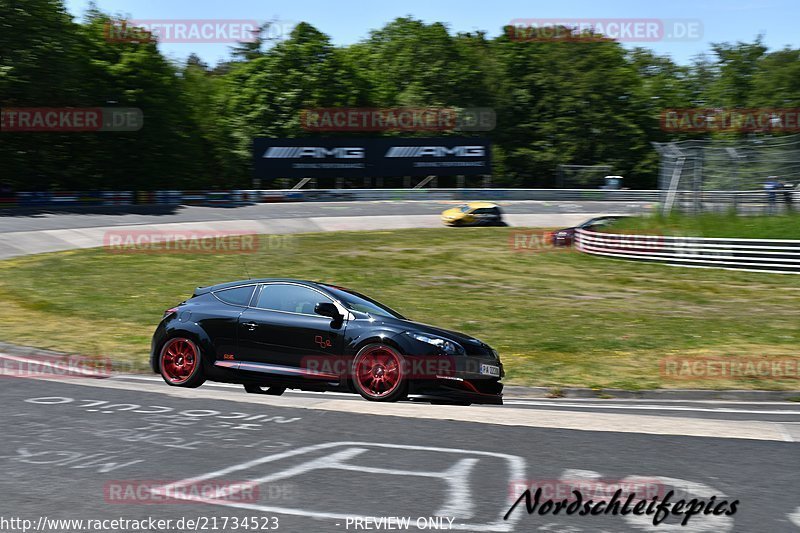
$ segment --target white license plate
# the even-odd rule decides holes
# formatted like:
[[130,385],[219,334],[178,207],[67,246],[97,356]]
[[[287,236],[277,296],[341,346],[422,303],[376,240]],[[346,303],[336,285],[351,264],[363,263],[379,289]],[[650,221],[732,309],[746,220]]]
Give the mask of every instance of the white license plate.
[[500,373],[500,370],[498,366],[491,365],[485,364],[481,364],[480,369],[480,373],[483,375],[487,375],[492,376],[499,377]]

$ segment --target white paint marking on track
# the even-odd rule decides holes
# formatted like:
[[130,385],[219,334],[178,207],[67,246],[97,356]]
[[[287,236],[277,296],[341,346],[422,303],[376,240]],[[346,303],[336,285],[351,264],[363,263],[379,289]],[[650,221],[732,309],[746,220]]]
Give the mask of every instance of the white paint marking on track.
[[619,405],[611,404],[605,405],[601,404],[585,405],[573,403],[534,401],[507,400],[503,402],[507,405],[522,405],[535,406],[558,407],[566,407],[586,409],[590,408],[603,409],[644,410],[669,411],[704,412],[717,413],[725,413],[787,415],[800,415],[800,411],[770,410],[752,410],[728,408],[708,408],[677,406],[637,405]]
[[[205,498],[174,490],[210,479],[217,478],[279,460],[339,447],[344,449],[251,481],[256,485],[297,476],[320,468],[350,470],[354,465],[345,463],[346,459],[359,455],[371,447],[390,449],[446,453],[473,456],[461,460],[445,472],[407,471],[381,469],[383,474],[435,477],[444,477],[449,487],[449,498],[442,512],[455,512],[465,518],[472,516],[472,500],[467,491],[463,476],[468,473],[477,461],[476,457],[491,457],[508,461],[509,480],[524,479],[526,468],[525,460],[521,457],[503,453],[450,448],[364,442],[345,442],[324,443],[270,455],[212,472],[151,489],[154,494],[168,494],[181,499],[269,513],[277,513],[316,518],[345,520],[355,518],[375,520],[379,518],[343,513],[319,512],[310,510],[260,505]],[[462,523],[454,524],[450,529],[487,532],[507,532],[512,530],[521,513],[512,514],[508,520],[504,520],[502,512],[495,522],[466,524]],[[514,495],[509,493],[507,499],[509,504],[513,503]]]
[[495,406],[473,406],[462,410],[456,406],[414,405],[402,402],[391,404],[356,401],[349,399],[325,398],[322,394],[314,396],[297,394],[292,398],[266,397],[259,395],[241,395],[234,398],[210,387],[202,390],[160,386],[155,384],[139,384],[121,379],[93,379],[63,380],[48,378],[49,381],[59,381],[71,385],[98,388],[133,390],[184,398],[214,399],[280,407],[339,412],[353,414],[402,417],[423,420],[442,420],[488,424],[587,431],[612,432],[721,438],[735,438],[786,442],[786,430],[772,422],[753,420],[702,419],[673,416],[655,416],[643,414],[619,414],[603,412],[599,409],[593,411],[515,408],[511,405],[499,408]]
[[[642,405],[627,406],[618,404],[622,399],[613,400],[615,404],[603,404],[599,402],[610,400],[592,399],[577,399],[566,402],[555,400],[535,400],[510,398],[504,400],[504,405],[522,405],[552,407],[569,407],[585,409],[589,408],[604,409],[654,410],[700,412],[723,413],[758,414],[800,415],[800,411],[790,411],[780,410],[772,411],[725,408],[707,408],[676,406]],[[719,403],[723,404],[758,405],[796,405],[790,402],[754,402],[707,400],[654,400],[660,402],[671,402],[709,404]],[[326,392],[291,390],[287,390],[286,394],[329,396],[338,396],[355,399],[359,399],[354,394],[342,392]],[[121,380],[138,380],[156,382],[163,382],[161,378],[155,377],[132,375],[121,375],[111,378]],[[222,383],[206,383],[205,386],[242,390],[240,385]],[[649,402],[651,400],[623,399],[631,402]],[[583,406],[580,402],[586,402]]]
[[789,520],[795,525],[799,527],[800,529],[800,507],[798,507],[793,513],[788,515]]
[[792,437],[781,424],[777,423],[774,425],[776,426],[778,431],[783,437],[785,441],[790,442],[794,442],[794,439]]
[[137,383],[115,380],[80,379],[62,381],[69,385],[95,388],[118,389],[196,400],[220,400],[285,408],[336,412],[354,415],[368,415],[401,417],[419,420],[429,420],[586,431],[745,439],[785,442],[785,436],[778,431],[774,423],[754,420],[701,419],[672,416],[658,416],[630,413],[621,414],[596,411],[591,412],[516,408],[512,406],[474,406],[463,408],[456,406],[422,405],[402,402],[390,404],[317,396],[311,397],[298,394],[290,398],[245,394],[232,397],[229,392],[213,388],[193,389],[170,387],[154,383]]
[[[332,391],[328,392],[309,391],[291,390],[287,390],[286,393],[297,394],[308,394],[330,396],[341,396],[355,399],[355,395],[351,393],[339,392]],[[125,380],[138,380],[156,382],[163,382],[163,378],[131,375],[122,375],[120,376],[114,376],[110,379]],[[208,382],[202,386],[208,386],[222,388],[228,388],[232,389],[243,390],[242,385],[234,384]]]

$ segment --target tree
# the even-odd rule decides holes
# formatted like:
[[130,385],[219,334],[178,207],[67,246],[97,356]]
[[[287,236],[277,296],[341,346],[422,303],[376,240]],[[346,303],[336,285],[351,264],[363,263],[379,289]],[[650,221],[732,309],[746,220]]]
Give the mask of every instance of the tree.
[[630,176],[640,160],[651,150],[642,124],[646,110],[641,101],[640,79],[635,69],[628,63],[624,49],[617,43],[605,40],[586,42],[518,41],[503,34],[495,40],[495,54],[503,67],[502,79],[505,103],[499,114],[497,139],[505,151],[505,169],[517,177],[518,183],[527,186],[552,186],[558,164],[607,164],[635,180],[646,181],[650,176]]

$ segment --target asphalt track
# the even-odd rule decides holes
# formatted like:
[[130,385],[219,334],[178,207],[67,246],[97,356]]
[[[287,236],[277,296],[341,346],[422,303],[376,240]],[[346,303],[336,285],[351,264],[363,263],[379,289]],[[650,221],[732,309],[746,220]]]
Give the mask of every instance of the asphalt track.
[[[97,208],[97,212],[85,209],[54,211],[0,211],[0,259],[32,254],[103,246],[110,233],[151,231],[166,232],[224,232],[228,235],[252,233],[278,235],[282,234],[441,227],[440,212],[458,202],[446,201],[378,201],[372,202],[339,202],[260,204],[236,207],[125,207],[113,212],[107,208]],[[506,212],[505,219],[510,226],[543,227],[569,227],[599,214],[629,214],[649,211],[653,206],[647,203],[601,202],[500,202]]]
[[[438,215],[443,210],[465,202],[443,201],[376,201],[271,203],[229,207],[182,206],[178,207],[121,206],[112,208],[61,210],[0,210],[0,233],[24,231],[87,228],[92,227],[256,219],[265,220],[320,217],[356,217]],[[548,201],[498,201],[505,213],[516,215],[521,214],[588,214],[601,212],[628,213],[637,213],[649,210],[653,204],[645,202],[611,202],[589,201],[564,202]]]
[[[55,525],[51,520],[172,519],[170,527],[140,529],[144,531],[272,531],[277,518],[278,532],[405,531],[394,522],[364,521],[392,517],[408,518],[410,532],[435,530],[482,531],[618,532],[623,531],[744,532],[800,531],[800,403],[666,400],[590,400],[507,397],[505,406],[436,406],[408,402],[386,405],[367,402],[351,395],[287,392],[283,397],[250,396],[234,385],[208,384],[193,390],[171,388],[153,375],[119,375],[104,379],[60,379],[0,378],[0,428],[0,531],[22,531],[9,518],[30,519],[31,531],[97,531],[86,524]],[[325,219],[324,228],[347,227],[351,219],[377,217],[434,217],[442,208],[441,202],[405,202],[401,204],[297,204],[254,206],[232,210],[190,207],[167,215],[39,214],[28,217],[0,217],[0,232],[7,238],[57,231],[89,230],[110,226],[199,223],[250,220],[283,221]],[[503,517],[527,485],[555,490],[578,486],[590,497],[607,497],[620,485],[658,496],[675,489],[674,499],[699,497],[740,502],[735,516],[695,515],[684,528],[672,517],[655,527],[650,516],[577,516],[526,514],[523,503],[505,521]],[[572,206],[525,202],[505,206],[512,216],[580,217],[597,212],[633,212],[647,207],[622,204]],[[198,490],[245,482],[251,483],[237,493],[197,496]],[[196,521],[189,527],[175,522],[182,519]]]
[[[0,393],[4,437],[0,443],[0,516],[32,520],[144,518],[212,520],[277,517],[280,531],[306,532],[366,531],[355,527],[352,517],[409,517],[414,532],[418,518],[442,516],[454,519],[449,530],[595,532],[641,531],[778,532],[800,530],[800,492],[796,486],[800,454],[800,406],[795,403],[758,404],[701,402],[577,401],[513,399],[503,407],[432,406],[407,402],[384,406],[343,395],[290,393],[278,398],[248,395],[237,387],[209,385],[193,390],[171,388],[150,376],[119,376],[107,379],[38,380],[22,378],[5,378]],[[524,504],[503,520],[512,502],[527,485],[552,487],[590,482],[588,495],[627,482],[658,495],[675,489],[675,498],[705,497],[740,501],[737,513],[729,517],[695,516],[682,528],[671,518],[655,527],[649,517],[526,515]],[[196,496],[200,488],[249,481],[259,487],[232,497]],[[146,487],[141,493],[130,492],[130,487]],[[158,497],[179,497],[166,503]]]

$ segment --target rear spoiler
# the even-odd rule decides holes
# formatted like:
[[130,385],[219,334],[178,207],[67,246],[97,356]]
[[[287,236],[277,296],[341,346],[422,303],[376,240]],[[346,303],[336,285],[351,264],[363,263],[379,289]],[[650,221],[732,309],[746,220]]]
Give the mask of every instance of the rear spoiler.
[[213,288],[213,286],[208,286],[204,287],[197,287],[194,291],[192,297],[194,297],[209,293]]

